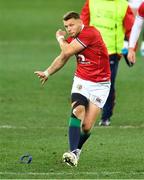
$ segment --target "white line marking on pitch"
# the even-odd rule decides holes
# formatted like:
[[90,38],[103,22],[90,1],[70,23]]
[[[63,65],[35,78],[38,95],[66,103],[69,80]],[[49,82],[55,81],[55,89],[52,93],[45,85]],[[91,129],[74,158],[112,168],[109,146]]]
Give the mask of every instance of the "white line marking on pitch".
[[[43,172],[39,173],[31,172],[0,172],[0,175],[39,175],[43,176],[48,175],[57,175],[55,176],[62,175],[73,175],[73,174],[72,172],[49,172],[45,173]],[[73,173],[76,175],[110,175],[117,174],[130,175],[128,174],[135,175],[140,175],[144,174],[144,172],[77,172]]]
[[[95,126],[94,129],[99,129],[108,128],[112,129],[116,128],[125,129],[135,129],[144,128],[144,127],[143,123],[142,125],[127,125],[121,126],[123,125],[119,126],[105,126],[107,127],[103,126]],[[43,129],[47,129],[49,128],[48,127],[31,127],[19,126],[5,125],[0,125],[0,129],[35,129],[39,128]],[[66,126],[56,126],[54,127],[49,127],[50,128],[59,129],[64,129],[68,127]]]
[[21,127],[23,126],[19,127],[8,125],[2,125],[1,124],[0,129],[27,129],[27,127]]

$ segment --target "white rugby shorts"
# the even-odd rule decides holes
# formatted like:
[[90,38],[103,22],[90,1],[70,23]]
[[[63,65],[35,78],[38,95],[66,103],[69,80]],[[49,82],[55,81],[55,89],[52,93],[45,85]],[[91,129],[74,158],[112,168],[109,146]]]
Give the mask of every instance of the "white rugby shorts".
[[71,93],[79,93],[84,96],[91,102],[96,105],[100,108],[104,108],[103,107],[106,101],[109,94],[110,89],[110,85],[111,83],[109,81],[105,82],[99,82],[97,83],[81,79],[81,78],[75,76],[74,79],[72,87]]

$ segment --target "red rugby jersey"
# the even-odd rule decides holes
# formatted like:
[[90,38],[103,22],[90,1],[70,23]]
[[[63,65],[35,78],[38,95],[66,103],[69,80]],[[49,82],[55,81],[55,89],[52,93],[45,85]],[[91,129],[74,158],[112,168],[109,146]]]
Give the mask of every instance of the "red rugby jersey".
[[[83,30],[81,31],[75,39],[85,48],[82,51],[75,55],[77,59],[77,66],[75,74],[76,76],[81,78],[85,80],[88,80],[94,82],[102,82],[109,81],[110,79],[110,67],[108,53],[105,45],[102,39],[101,35],[98,30],[93,27],[89,26],[84,26]],[[74,39],[70,37],[67,39],[68,43],[69,43]]]
[[143,1],[138,10],[139,17],[140,16],[144,18],[144,3]]

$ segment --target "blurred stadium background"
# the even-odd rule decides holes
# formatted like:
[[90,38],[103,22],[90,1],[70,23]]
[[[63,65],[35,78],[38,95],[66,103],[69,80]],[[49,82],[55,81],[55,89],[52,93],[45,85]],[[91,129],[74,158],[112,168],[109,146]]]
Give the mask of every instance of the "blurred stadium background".
[[[105,179],[115,179],[134,178],[132,179],[144,178],[144,145],[143,141],[144,133],[144,61],[138,52],[136,65],[130,69],[126,64],[123,59],[121,60],[117,82],[117,102],[112,121],[112,126],[107,128],[103,127],[98,127],[97,123],[93,130],[93,134],[90,141],[85,145],[78,168],[70,168],[64,165],[61,161],[62,154],[67,150],[68,146],[67,128],[70,111],[70,94],[72,79],[75,67],[75,60],[73,57],[62,70],[50,78],[44,88],[40,85],[39,80],[32,74],[36,70],[43,70],[50,64],[53,59],[60,51],[55,38],[55,33],[58,28],[63,28],[61,19],[64,13],[70,10],[81,11],[84,0],[73,1],[63,0],[0,0],[0,179],[29,179],[33,178],[50,179]],[[20,156],[28,152],[33,156],[33,160],[31,164],[21,164],[19,161]]]

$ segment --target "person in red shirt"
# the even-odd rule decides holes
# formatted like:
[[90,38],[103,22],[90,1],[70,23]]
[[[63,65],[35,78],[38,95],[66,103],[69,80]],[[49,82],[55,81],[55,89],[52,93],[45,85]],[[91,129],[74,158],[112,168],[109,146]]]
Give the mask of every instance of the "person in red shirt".
[[[82,8],[80,16],[85,26],[86,25],[92,25],[96,27],[100,32],[102,36],[108,50],[110,64],[111,74],[111,87],[109,95],[105,104],[103,108],[101,118],[99,124],[101,126],[108,126],[111,124],[111,120],[113,113],[114,107],[116,103],[116,87],[115,89],[116,80],[119,64],[119,62],[123,54],[127,64],[132,67],[132,64],[127,60],[128,48],[128,41],[133,23],[134,21],[134,15],[131,9],[128,5],[128,2],[124,0],[86,0],[83,7]],[[123,52],[126,48],[126,53],[125,51]],[[123,7],[123,3],[124,5],[124,10]],[[124,35],[125,37],[125,42],[124,39]],[[124,43],[124,48],[123,46]]]
[[81,32],[76,38],[71,37],[67,39],[68,43],[72,42],[75,38],[84,49],[80,53],[76,54],[76,56],[78,64],[75,75],[85,80],[88,80],[94,82],[99,82],[108,81],[110,77],[108,57],[107,50],[101,37],[100,33],[95,28],[86,26],[84,27],[83,25],[83,28]]
[[[61,53],[57,56],[49,67],[44,71],[35,71],[35,73],[40,79],[43,85],[48,79],[50,75],[52,75],[62,68],[70,58],[73,55],[75,55],[77,60],[77,66],[72,87],[71,96],[71,115],[69,123],[69,137],[70,151],[64,153],[62,158],[64,162],[71,166],[77,166],[81,150],[83,145],[89,137],[91,133],[90,131],[94,125],[96,119],[104,105],[108,96],[110,88],[110,68],[108,55],[106,47],[98,30],[93,27],[88,26],[84,26],[80,17],[78,13],[72,11],[65,14],[63,18],[64,28],[65,26],[66,31],[58,30],[56,33],[56,37],[58,42],[61,49]],[[69,36],[66,40],[65,38],[66,32],[67,32]]]
[[144,22],[144,3],[143,1],[138,10],[138,15],[136,17],[134,24],[132,28],[132,30],[129,41],[129,49],[128,58],[131,63],[135,63],[136,61],[135,47],[141,32]]

